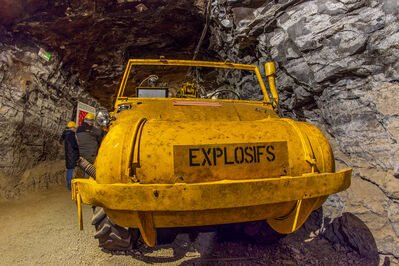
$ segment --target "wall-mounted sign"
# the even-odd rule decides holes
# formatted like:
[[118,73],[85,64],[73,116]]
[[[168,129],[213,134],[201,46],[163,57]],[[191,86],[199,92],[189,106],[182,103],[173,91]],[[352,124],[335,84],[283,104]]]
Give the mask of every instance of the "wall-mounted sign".
[[50,60],[52,56],[52,55],[44,50],[45,49],[40,48],[39,52],[38,53],[39,56],[43,59],[47,61],[51,61]]
[[95,115],[96,111],[96,108],[94,107],[81,102],[78,102],[76,116],[76,123],[79,127],[80,126],[85,117],[88,113],[91,113]]

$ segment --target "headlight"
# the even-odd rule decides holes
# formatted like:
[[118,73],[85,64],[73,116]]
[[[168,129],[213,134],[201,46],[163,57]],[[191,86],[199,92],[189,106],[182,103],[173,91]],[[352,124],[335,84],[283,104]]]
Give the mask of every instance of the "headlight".
[[101,110],[97,112],[95,119],[98,125],[105,127],[108,125],[111,119],[109,112],[105,110]]

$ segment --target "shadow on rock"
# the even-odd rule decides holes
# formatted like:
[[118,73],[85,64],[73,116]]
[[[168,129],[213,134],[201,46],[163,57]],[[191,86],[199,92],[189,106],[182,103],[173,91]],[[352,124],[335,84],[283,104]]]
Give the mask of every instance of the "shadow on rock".
[[139,244],[139,248],[133,251],[130,255],[134,258],[143,262],[152,264],[153,263],[164,263],[175,262],[185,257],[188,251],[192,249],[190,244],[188,240],[181,236],[179,236],[173,243],[169,244],[157,245],[153,247],[149,247],[143,242]]
[[[324,216],[322,207],[312,213],[308,220],[297,232],[290,234],[273,244],[264,243],[260,244],[239,235],[233,230],[228,232],[223,229],[223,234],[230,233],[230,237],[221,237],[220,232],[200,232],[195,239],[188,233],[182,233],[172,236],[173,243],[164,245],[160,241],[156,247],[149,247],[143,243],[139,248],[129,254],[134,258],[146,263],[169,263],[178,262],[182,265],[260,265],[329,265],[336,263],[340,265],[378,265],[379,259],[376,243],[370,231],[362,221],[351,213],[345,213],[331,222]],[[384,261],[384,265],[390,265],[389,261]]]
[[[134,258],[143,262],[152,264],[153,263],[167,263],[176,262],[184,258],[199,257],[197,256],[205,257],[212,248],[215,241],[215,232],[209,232],[207,233],[201,233],[194,239],[190,233],[179,233],[173,236],[173,242],[168,244],[163,244],[164,242],[168,242],[167,236],[168,235],[162,234],[163,239],[158,239],[156,247],[150,247],[145,244],[141,238],[139,248],[126,254],[126,255],[130,255]],[[162,241],[166,239],[167,241]]]
[[361,220],[352,214],[346,213],[341,217],[336,219],[330,224],[324,226],[323,210],[320,208],[312,213],[308,220],[298,231],[287,236],[276,243],[270,244],[257,244],[233,235],[230,240],[222,239],[216,237],[212,247],[208,249],[206,255],[200,252],[200,256],[183,262],[182,265],[256,265],[329,265],[333,264],[342,265],[378,265],[379,259],[375,241],[370,231]]
[[353,214],[347,212],[342,214],[342,216],[334,219],[330,224],[326,226],[323,236],[330,241],[334,243],[339,243],[343,245],[347,246],[358,252],[362,257],[366,257],[368,258],[377,265],[379,261],[378,249],[374,238],[371,232],[366,225],[366,224]]

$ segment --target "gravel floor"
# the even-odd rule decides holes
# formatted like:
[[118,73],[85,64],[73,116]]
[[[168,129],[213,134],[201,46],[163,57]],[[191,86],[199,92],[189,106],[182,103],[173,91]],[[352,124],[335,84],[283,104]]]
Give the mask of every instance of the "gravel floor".
[[47,191],[32,193],[20,200],[10,201],[0,203],[0,265],[142,265],[146,264],[185,265],[306,265],[376,265],[376,263],[361,257],[354,251],[339,245],[332,245],[325,240],[317,237],[313,238],[305,238],[299,233],[291,235],[283,239],[277,244],[267,246],[255,245],[239,240],[227,242],[219,242],[215,233],[201,233],[195,242],[190,242],[187,234],[180,234],[171,245],[163,245],[152,248],[142,245],[137,250],[126,255],[115,255],[103,252],[98,246],[97,240],[93,239],[94,229],[90,223],[92,211],[89,206],[84,206],[83,211],[84,231],[79,231],[78,227],[76,205],[71,199],[70,193],[63,187],[56,186]]

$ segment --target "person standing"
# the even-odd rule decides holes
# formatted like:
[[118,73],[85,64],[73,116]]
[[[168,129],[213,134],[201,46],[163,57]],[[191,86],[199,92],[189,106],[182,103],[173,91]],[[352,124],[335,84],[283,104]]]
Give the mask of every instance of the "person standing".
[[82,123],[77,129],[76,133],[78,141],[79,147],[80,155],[92,164],[94,164],[100,144],[105,133],[104,131],[94,126],[94,114],[88,113],[85,117],[84,121]]
[[65,152],[65,157],[67,172],[67,177],[66,175],[67,183],[67,187],[70,192],[71,188],[71,182],[75,166],[77,161],[79,157],[79,150],[75,133],[76,131],[76,123],[73,121],[69,121],[66,128],[63,132],[60,140],[64,140]]

